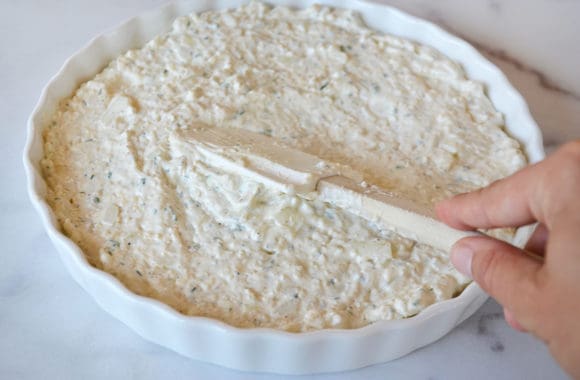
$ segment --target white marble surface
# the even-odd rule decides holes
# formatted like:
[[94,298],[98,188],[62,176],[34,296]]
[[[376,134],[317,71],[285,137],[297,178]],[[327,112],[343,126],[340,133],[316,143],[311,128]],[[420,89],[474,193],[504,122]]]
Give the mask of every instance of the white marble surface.
[[[186,359],[163,348],[145,341],[100,309],[73,281],[59,260],[27,198],[21,159],[26,120],[43,86],[68,56],[85,44],[91,37],[135,14],[163,3],[159,0],[44,1],[40,0],[1,0],[0,7],[0,176],[0,357],[0,379],[122,379],[173,378],[217,379],[286,378],[237,372]],[[437,0],[393,0],[385,1],[419,16],[430,19],[470,41],[501,67],[527,99],[550,148],[580,135],[580,37],[576,21],[580,13],[580,0]],[[511,330],[502,319],[500,306],[490,300],[481,310],[443,339],[397,361],[347,373],[313,376],[318,379],[375,379],[394,378],[417,379],[555,379],[566,378],[542,344],[531,337]]]

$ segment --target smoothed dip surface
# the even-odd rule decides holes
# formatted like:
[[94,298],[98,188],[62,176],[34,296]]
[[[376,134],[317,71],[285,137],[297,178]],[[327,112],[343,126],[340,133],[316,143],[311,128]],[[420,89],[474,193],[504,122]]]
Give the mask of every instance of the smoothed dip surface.
[[262,133],[329,161],[350,166],[361,173],[367,183],[377,185],[428,206],[452,194],[478,188],[519,169],[527,163],[518,143],[505,133],[503,120],[486,96],[481,84],[468,80],[460,66],[429,47],[368,29],[354,12],[317,6],[298,11],[254,2],[238,9],[180,17],[167,33],[115,59],[95,78],[83,84],[71,98],[64,100],[44,130],[43,174],[48,186],[47,198],[65,234],[79,245],[92,265],[114,275],[133,292],[160,300],[186,315],[208,316],[239,327],[270,327],[291,331],[361,327],[380,320],[410,317],[433,303],[454,297],[469,281],[453,269],[446,253],[389,232],[388,226],[377,225],[326,203],[284,194],[205,162],[178,132],[196,127],[236,127]]

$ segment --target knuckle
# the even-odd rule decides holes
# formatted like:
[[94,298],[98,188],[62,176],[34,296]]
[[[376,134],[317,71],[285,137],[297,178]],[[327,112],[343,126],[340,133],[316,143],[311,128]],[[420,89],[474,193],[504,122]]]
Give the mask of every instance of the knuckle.
[[576,180],[580,180],[580,139],[573,141],[566,144],[561,148],[561,152],[557,164],[560,168],[559,172],[566,171],[567,177]]
[[567,143],[560,149],[551,162],[551,170],[547,170],[543,179],[545,184],[543,188],[538,194],[538,200],[545,210],[547,214],[551,217],[567,210],[571,200],[577,199],[577,195],[580,190],[580,139]]
[[482,206],[482,211],[481,216],[485,225],[487,226],[495,224],[495,214],[493,209],[496,203],[492,201],[495,197],[496,189],[500,184],[502,180],[496,180],[490,184],[490,185],[479,190],[479,194],[481,202],[480,203]]
[[565,164],[577,173],[580,173],[580,140],[567,144],[566,147],[567,149],[564,150],[565,156]]

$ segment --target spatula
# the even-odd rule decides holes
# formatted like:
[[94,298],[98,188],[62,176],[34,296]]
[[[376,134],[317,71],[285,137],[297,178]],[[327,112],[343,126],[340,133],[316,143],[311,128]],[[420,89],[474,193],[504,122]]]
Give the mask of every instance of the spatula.
[[225,170],[243,175],[286,193],[312,198],[314,193],[321,200],[332,204],[365,218],[379,223],[407,237],[449,252],[452,245],[462,238],[479,234],[478,232],[456,230],[437,220],[432,210],[386,191],[365,184],[358,173],[346,166],[328,162],[316,156],[294,149],[275,139],[261,134],[239,129],[227,128],[204,128],[180,132],[182,139],[193,146],[208,162]]

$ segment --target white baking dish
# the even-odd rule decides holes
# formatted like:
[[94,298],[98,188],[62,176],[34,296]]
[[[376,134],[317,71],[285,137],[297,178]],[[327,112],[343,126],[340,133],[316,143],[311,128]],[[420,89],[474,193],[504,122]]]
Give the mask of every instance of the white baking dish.
[[[263,328],[249,329],[235,328],[218,321],[201,317],[190,317],[182,315],[160,302],[133,294],[114,277],[89,265],[80,249],[59,231],[56,219],[44,199],[46,186],[40,174],[39,162],[43,154],[41,131],[60,99],[70,96],[80,84],[94,76],[112,59],[129,49],[141,46],[156,35],[166,31],[177,16],[195,12],[240,6],[245,1],[227,0],[202,0],[171,4],[129,20],[114,30],[96,38],[69,59],[44,89],[28,123],[28,138],[24,154],[30,197],[41,216],[47,231],[72,276],[96,301],[100,306],[145,338],[174,350],[188,357],[242,370],[261,371],[296,374],[347,370],[395,359],[440,338],[478,309],[487,297],[475,284],[470,284],[460,296],[431,306],[412,318],[378,323],[356,330],[327,330],[305,333],[290,333]],[[529,160],[534,163],[544,157],[541,135],[523,99],[508,82],[503,74],[468,44],[431,24],[386,6],[351,0],[319,0],[315,3],[358,10],[372,28],[418,41],[436,48],[448,56],[462,64],[469,77],[484,83],[496,108],[504,114],[508,131],[523,144]],[[280,0],[269,3],[303,8],[315,2],[304,0]],[[530,228],[519,229],[515,244],[521,245],[530,237]]]

